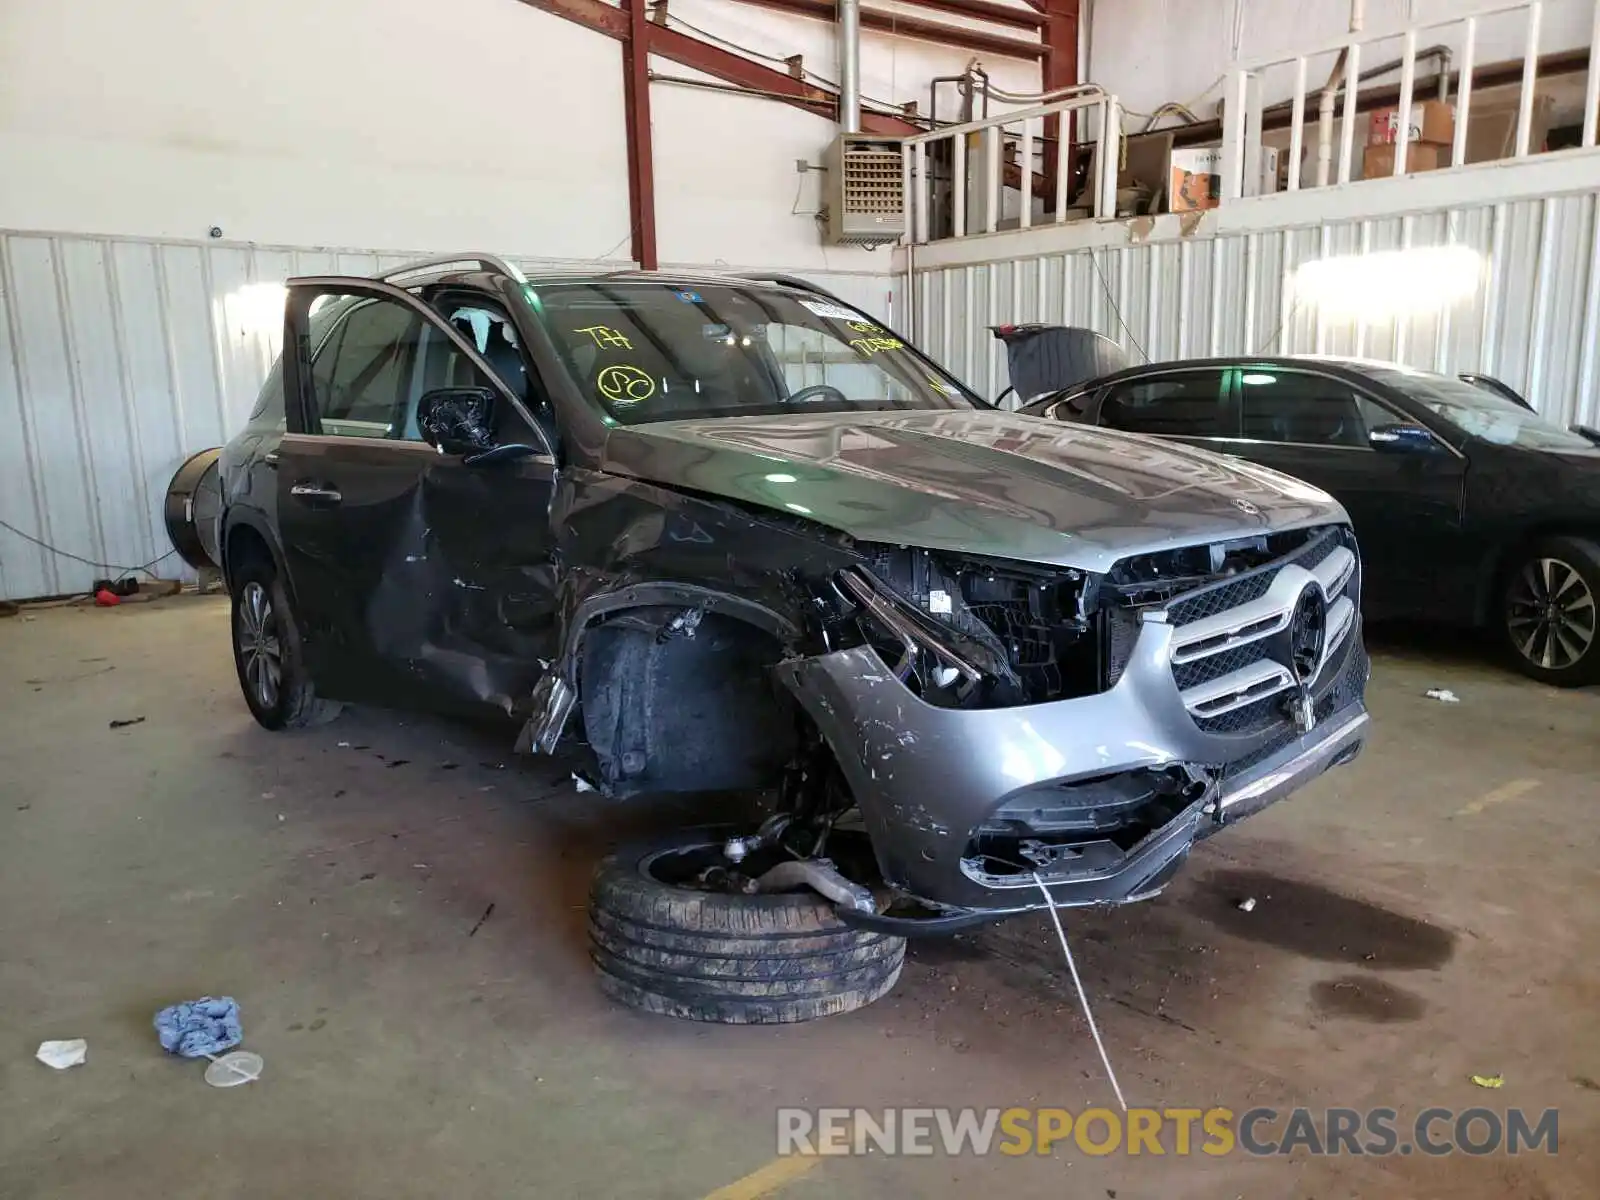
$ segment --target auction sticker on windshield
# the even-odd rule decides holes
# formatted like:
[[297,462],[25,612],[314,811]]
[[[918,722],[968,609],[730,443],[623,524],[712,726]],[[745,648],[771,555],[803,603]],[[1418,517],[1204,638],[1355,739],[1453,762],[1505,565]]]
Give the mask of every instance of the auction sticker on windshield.
[[849,322],[857,322],[863,320],[862,314],[837,304],[825,301],[806,299],[801,299],[799,304],[817,315],[828,319]]

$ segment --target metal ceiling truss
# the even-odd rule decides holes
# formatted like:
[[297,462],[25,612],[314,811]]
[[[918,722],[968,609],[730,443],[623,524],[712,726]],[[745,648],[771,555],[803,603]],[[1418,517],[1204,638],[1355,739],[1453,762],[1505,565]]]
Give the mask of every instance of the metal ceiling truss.
[[[652,20],[645,7],[653,0],[621,0],[621,7],[598,0],[517,0],[619,41],[622,46],[627,135],[632,257],[645,269],[657,268],[648,58],[653,55],[674,61],[720,81],[819,114],[837,112],[838,93],[807,82],[797,70],[779,70],[664,24],[664,0]],[[922,7],[1015,28],[1040,31],[1039,43],[872,9],[862,10],[863,26],[980,52],[1044,61],[1044,87],[1051,89],[1076,83],[1079,0],[1027,0],[1029,9],[985,0],[907,0]],[[877,111],[862,111],[862,132],[890,136],[909,136],[923,131],[922,124]],[[836,15],[834,0],[743,0],[766,7],[831,21]],[[1017,168],[1007,166],[1008,183]]]

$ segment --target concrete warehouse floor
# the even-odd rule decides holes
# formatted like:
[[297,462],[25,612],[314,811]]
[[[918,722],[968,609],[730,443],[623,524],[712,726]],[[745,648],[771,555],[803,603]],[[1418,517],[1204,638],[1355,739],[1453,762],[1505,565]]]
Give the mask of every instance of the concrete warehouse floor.
[[[1340,1105],[1560,1107],[1560,1155],[1480,1158],[1089,1158],[1068,1143],[1046,1158],[830,1158],[770,1169],[777,1105],[1093,1105],[1113,1102],[1042,916],[955,941],[917,945],[889,998],[859,1013],[798,1027],[726,1029],[644,1017],[603,1000],[586,961],[583,906],[588,871],[605,846],[672,814],[580,795],[548,765],[509,757],[510,736],[407,715],[356,709],[325,728],[279,737],[256,728],[238,695],[228,650],[226,601],[208,596],[106,611],[59,609],[0,624],[0,1197],[447,1196],[743,1197],[776,1185],[784,1197],[1116,1197],[1543,1197],[1591,1195],[1600,1176],[1600,876],[1596,869],[1597,696],[1544,690],[1474,656],[1381,650],[1370,695],[1376,734],[1361,761],[1199,849],[1179,883],[1153,903],[1070,919],[1086,981],[1130,1101],[1167,1106]],[[149,1024],[157,1006],[213,991],[241,1000],[248,1047],[266,1057],[262,1082],[225,1093],[205,1087],[200,1066],[163,1056]],[[88,1065],[55,1073],[32,1059],[41,1038],[87,1037]],[[1505,1088],[1485,1093],[1467,1076],[1499,1071]],[[1422,698],[1432,684],[1453,687],[1459,706]]]

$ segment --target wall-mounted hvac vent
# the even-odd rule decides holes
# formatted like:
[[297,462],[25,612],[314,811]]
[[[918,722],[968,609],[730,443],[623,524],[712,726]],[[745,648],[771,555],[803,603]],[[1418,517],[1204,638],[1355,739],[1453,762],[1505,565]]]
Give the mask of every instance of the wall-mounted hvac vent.
[[875,138],[849,134],[839,136],[826,153],[828,197],[828,239],[834,243],[872,247],[898,241],[905,232],[905,203],[901,141],[893,138]]

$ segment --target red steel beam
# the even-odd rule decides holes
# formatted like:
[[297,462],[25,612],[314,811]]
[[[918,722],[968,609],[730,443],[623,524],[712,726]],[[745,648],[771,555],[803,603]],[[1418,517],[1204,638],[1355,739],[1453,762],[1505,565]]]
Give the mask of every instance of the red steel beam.
[[[632,80],[634,63],[647,63],[650,55],[664,57],[728,83],[760,91],[815,114],[837,112],[838,94],[815,86],[710,43],[648,20],[642,23],[646,53],[631,61],[625,79]],[[530,7],[556,15],[624,43],[634,42],[635,10],[624,11],[600,0],[518,0]],[[646,265],[642,234],[647,226],[640,218],[649,211],[649,255],[654,264],[653,211],[640,208],[634,181],[637,137],[632,136],[634,103],[627,104],[629,120],[630,216],[633,220],[634,258]],[[925,132],[924,127],[891,115],[863,110],[862,132],[891,136],[910,136]],[[1048,198],[1054,190],[1054,171],[1043,177],[1035,176],[1034,193]],[[1007,186],[1020,186],[1021,172],[1015,163],[1003,167]],[[643,125],[648,140],[648,101]],[[647,181],[653,194],[653,178]]]
[[902,0],[906,4],[1034,32],[1044,26],[1045,18],[1034,8],[1023,8],[997,3],[992,0]]
[[[1004,57],[1038,60],[1047,57],[1049,50],[1043,42],[1023,40],[922,19],[863,7],[860,16],[862,28],[943,44]],[[837,20],[837,8],[834,0],[742,0],[748,3],[792,14],[830,22]]]
[[[646,22],[646,44],[649,54],[667,58],[725,82],[769,93],[807,111],[836,111],[838,95],[707,42],[652,22]],[[630,14],[599,0],[519,0],[528,6],[553,14],[620,41],[630,40]],[[885,114],[863,111],[862,131],[889,136],[910,136],[924,131],[922,126]]]
[[1044,69],[1044,90],[1047,92],[1077,85],[1080,0],[1043,0],[1044,41],[1049,50]]
[[[667,58],[730,83],[775,94],[799,107],[814,110],[819,106],[836,111],[838,100],[836,93],[815,86],[699,39],[659,25],[651,24],[647,43],[650,53]],[[864,110],[862,114],[863,132],[894,136],[910,136],[924,131],[922,127],[896,117]]]
[[645,0],[622,0],[629,17],[629,37],[622,43],[632,256],[643,270],[655,270],[658,266],[654,195],[652,130],[648,62],[649,32]]
[[630,15],[617,7],[597,0],[518,0],[530,7],[554,14],[620,41],[627,41],[630,36]]
[[[1043,65],[1043,89],[1046,93],[1078,84],[1078,53],[1080,0],[1042,0],[1044,23],[1043,37],[1052,52]],[[1045,149],[1044,164],[1051,204],[1055,203],[1054,190],[1057,177],[1057,156],[1060,152],[1063,118],[1052,116],[1044,122]]]

